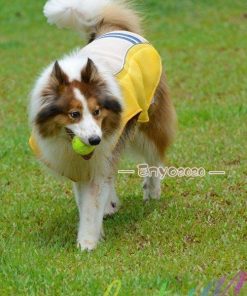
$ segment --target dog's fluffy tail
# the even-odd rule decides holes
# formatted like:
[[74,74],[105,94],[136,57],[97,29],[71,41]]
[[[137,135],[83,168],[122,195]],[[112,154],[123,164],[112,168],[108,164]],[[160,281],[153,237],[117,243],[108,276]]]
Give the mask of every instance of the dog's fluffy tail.
[[96,36],[114,30],[125,30],[140,34],[141,34],[140,17],[129,5],[127,1],[115,0],[48,0],[44,8],[44,13],[47,18],[49,23],[54,24],[61,28],[69,28],[81,32],[88,32],[91,34]]

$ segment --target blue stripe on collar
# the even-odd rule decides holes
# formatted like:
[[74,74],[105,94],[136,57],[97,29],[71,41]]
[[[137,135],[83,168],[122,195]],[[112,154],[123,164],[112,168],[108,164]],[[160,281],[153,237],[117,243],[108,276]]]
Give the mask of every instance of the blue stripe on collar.
[[134,41],[138,43],[143,43],[140,39],[136,37],[131,35],[131,34],[124,33],[115,31],[109,33],[107,33],[101,36],[106,36],[117,35],[121,36],[126,37],[133,40]]
[[107,36],[102,36],[96,39],[97,40],[108,38],[116,38],[125,40],[135,45],[139,44],[138,43],[126,37],[117,35],[111,35]]

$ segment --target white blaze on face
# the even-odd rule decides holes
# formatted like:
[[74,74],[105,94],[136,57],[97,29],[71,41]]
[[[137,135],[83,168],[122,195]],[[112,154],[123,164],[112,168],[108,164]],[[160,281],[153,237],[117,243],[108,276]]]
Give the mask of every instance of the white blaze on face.
[[82,118],[80,122],[73,124],[67,126],[73,133],[81,139],[84,143],[89,144],[89,138],[97,136],[101,138],[102,138],[102,133],[101,129],[93,117],[88,107],[87,102],[85,98],[82,94],[79,89],[75,88],[74,90],[75,98],[81,102],[82,104],[83,109]]

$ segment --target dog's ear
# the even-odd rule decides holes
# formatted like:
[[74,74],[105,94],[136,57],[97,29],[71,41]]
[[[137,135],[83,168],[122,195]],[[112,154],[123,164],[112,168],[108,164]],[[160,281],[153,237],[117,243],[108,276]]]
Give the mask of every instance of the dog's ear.
[[56,61],[53,67],[52,74],[51,72],[51,77],[52,77],[54,82],[55,82],[59,85],[64,85],[68,84],[68,78],[66,74],[64,73],[59,64],[58,61]]
[[99,102],[101,103],[102,107],[116,114],[120,114],[122,111],[122,107],[118,100],[113,96],[109,95],[107,96]]
[[82,82],[89,83],[96,83],[100,81],[100,74],[99,76],[98,70],[94,62],[89,58],[88,58],[86,66],[82,69],[81,74],[81,78]]
[[57,98],[60,91],[63,87],[64,86],[69,84],[69,80],[68,76],[64,73],[60,66],[58,62],[56,61],[54,64],[50,77],[50,78],[46,86],[47,87],[44,87],[41,95],[42,97],[42,102],[44,103],[51,102],[51,101],[56,99]]

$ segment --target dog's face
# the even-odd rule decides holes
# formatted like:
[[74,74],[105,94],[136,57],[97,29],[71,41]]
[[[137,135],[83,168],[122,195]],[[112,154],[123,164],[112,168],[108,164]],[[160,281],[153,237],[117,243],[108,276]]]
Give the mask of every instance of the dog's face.
[[70,81],[67,75],[63,71],[56,61],[48,84],[43,91],[41,98],[42,102],[40,110],[36,117],[35,122],[40,134],[45,138],[50,137],[54,137],[64,130],[72,137],[76,135],[85,143],[89,145],[96,145],[100,144],[102,137],[106,137],[119,127],[122,109],[118,100],[110,92],[105,81],[100,75],[95,65],[92,60],[88,59],[86,66],[81,70],[81,80]]

